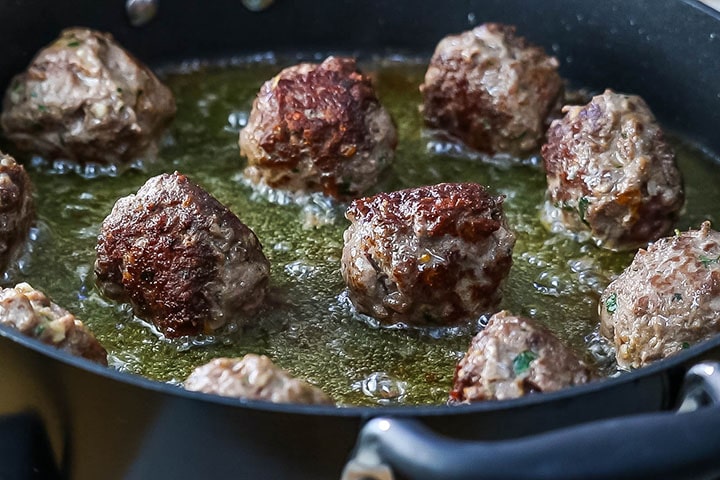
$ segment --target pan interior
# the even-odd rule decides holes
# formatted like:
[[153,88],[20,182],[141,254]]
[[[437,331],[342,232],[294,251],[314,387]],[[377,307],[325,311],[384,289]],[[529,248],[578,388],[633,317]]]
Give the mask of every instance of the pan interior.
[[[222,66],[193,64],[166,70],[162,78],[177,97],[178,113],[155,162],[114,176],[90,177],[61,172],[28,157],[17,156],[27,165],[36,189],[39,223],[31,249],[3,281],[6,286],[25,280],[83,319],[109,351],[111,367],[178,384],[197,366],[215,357],[262,353],[294,374],[321,387],[341,405],[444,404],[456,365],[477,328],[431,331],[380,329],[357,317],[348,304],[340,271],[342,233],[349,223],[343,218],[344,206],[315,195],[296,202],[277,192],[260,192],[246,183],[241,174],[245,161],[238,155],[237,136],[261,84],[298,58],[267,56],[236,59]],[[187,175],[235,212],[258,236],[271,263],[271,302],[254,320],[254,325],[224,336],[163,340],[125,306],[104,299],[94,286],[94,249],[101,222],[118,198],[135,192],[150,176],[176,170]],[[384,191],[449,181],[470,181],[489,186],[490,190],[506,196],[505,208],[510,226],[517,234],[513,265],[501,307],[542,321],[582,356],[609,375],[617,371],[597,333],[597,301],[604,286],[631,261],[632,253],[612,253],[564,235],[550,234],[540,221],[546,181],[538,158],[486,162],[450,145],[435,141],[422,128],[419,91],[427,60],[396,56],[368,57],[360,66],[372,76],[380,98],[397,123],[400,141],[395,162],[374,191]],[[719,177],[714,159],[680,138],[671,137],[686,184],[687,204],[677,228],[697,228],[703,219],[713,220],[720,202]],[[16,154],[12,146],[3,141],[1,149]]]

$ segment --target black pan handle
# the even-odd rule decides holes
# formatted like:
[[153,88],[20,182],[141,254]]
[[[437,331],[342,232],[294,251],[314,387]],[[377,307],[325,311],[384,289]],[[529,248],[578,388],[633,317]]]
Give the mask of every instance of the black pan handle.
[[519,439],[494,442],[474,442],[453,440],[436,434],[416,420],[393,418],[374,418],[363,427],[353,456],[343,472],[343,480],[392,480],[394,474],[414,480],[501,480],[544,479],[553,480],[576,479],[689,479],[696,480],[720,478],[720,362],[694,365],[687,373],[683,389],[683,400],[677,412],[644,414],[594,422]]

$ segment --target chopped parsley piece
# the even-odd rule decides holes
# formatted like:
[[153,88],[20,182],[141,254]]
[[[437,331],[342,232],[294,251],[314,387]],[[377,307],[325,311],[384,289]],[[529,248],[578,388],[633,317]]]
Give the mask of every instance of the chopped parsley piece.
[[41,104],[42,105],[38,105],[38,110],[42,112],[43,112],[47,111],[47,107],[46,106]]
[[712,264],[720,262],[720,255],[714,258],[707,257],[707,256],[702,255],[699,257],[699,261],[704,265],[702,266],[707,267]]
[[538,358],[536,354],[529,350],[525,350],[516,356],[513,361],[513,370],[516,375],[522,374],[528,370],[531,362],[537,358]]
[[674,293],[673,296],[673,301],[682,301],[682,294],[678,293]]
[[39,337],[44,331],[46,327],[46,326],[41,324],[41,325],[36,326],[34,330],[34,336]]
[[588,198],[586,197],[581,197],[579,201],[578,202],[578,211],[582,222],[589,226],[588,222],[586,220],[587,209],[588,209],[590,202]]
[[80,42],[76,40],[74,41],[72,41],[67,44],[68,47],[76,47],[80,46]]
[[681,346],[683,348],[681,349],[686,349],[690,347],[690,344],[687,342],[683,342]]
[[618,294],[614,293],[611,296],[606,299],[605,304],[606,311],[611,314],[615,313],[615,312],[617,308],[617,295]]

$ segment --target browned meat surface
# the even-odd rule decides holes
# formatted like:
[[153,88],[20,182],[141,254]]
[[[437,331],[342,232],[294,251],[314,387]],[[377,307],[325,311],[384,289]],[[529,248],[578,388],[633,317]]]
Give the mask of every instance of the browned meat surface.
[[253,105],[247,126],[240,133],[240,152],[249,159],[245,174],[255,182],[264,182],[270,186],[297,192],[321,191],[328,195],[341,198],[354,198],[376,183],[379,174],[392,160],[397,142],[397,133],[391,118],[378,101],[369,78],[358,71],[354,59],[330,57],[320,64],[301,64],[287,68],[263,85]]
[[476,150],[488,153],[506,153],[514,155],[525,155],[537,149],[543,139],[550,115],[559,109],[563,88],[563,83],[557,71],[558,63],[554,57],[547,56],[542,49],[530,44],[522,37],[515,36],[515,27],[490,23],[460,34],[444,37],[437,46],[420,89],[423,97],[423,115],[427,125],[444,131]]
[[555,209],[553,213],[572,231],[589,231],[594,239],[608,249],[632,249],[657,239],[671,229],[684,203],[682,178],[676,164],[673,150],[665,140],[663,133],[645,102],[637,96],[619,94],[607,90],[584,106],[564,106],[564,118],[554,121],[548,132],[548,140],[542,149],[547,177],[549,201]]
[[154,75],[150,70],[116,43],[111,35],[83,28],[72,28],[63,31],[59,38],[38,53],[26,71],[16,76],[12,81],[5,95],[0,122],[5,133],[19,148],[49,159],[67,159],[79,162],[114,164],[131,161],[156,148],[156,141],[175,113],[175,104],[172,94]]
[[284,370],[274,365],[270,359],[263,355],[247,354],[242,359],[236,358],[219,358],[195,369],[184,383],[185,389],[224,396],[257,400],[264,400],[276,403],[322,404],[332,404],[333,400],[318,388],[304,381],[294,378]]
[[698,342],[720,333],[720,233],[711,229],[710,222],[704,222],[700,230],[692,230],[670,237],[662,238],[647,248],[639,250],[630,266],[606,288],[601,297],[599,307],[601,333],[615,343],[617,363],[623,367],[638,368],[673,354]]
[[32,187],[30,179],[22,165],[17,164],[13,158],[0,152],[0,270],[4,270],[22,249],[35,218],[34,202],[32,196]]
[[11,327],[30,337],[36,338],[45,343],[56,347],[74,355],[83,357],[99,364],[107,365],[107,352],[80,320],[66,310],[51,301],[41,292],[34,289],[26,283],[21,283],[12,288],[1,288],[0,293],[0,324]]
[[230,211],[202,188],[192,183],[183,175],[176,173],[153,177],[135,194],[118,200],[109,216],[104,220],[98,240],[95,268],[98,285],[108,297],[122,301],[130,301],[137,316],[151,321],[168,337],[209,332],[256,309],[264,300],[269,273],[269,263],[255,234]]
[[444,184],[415,188],[358,199],[351,204],[346,213],[351,224],[344,234],[344,246],[342,258],[342,274],[348,287],[351,300],[359,312],[372,316],[384,324],[429,325],[452,325],[494,312],[501,298],[501,286],[509,271],[512,262],[511,255],[515,240],[514,234],[508,229],[502,208],[503,198],[490,196],[482,186],[470,183]]
[[451,402],[468,402],[517,398],[527,394],[554,391],[571,386],[586,383],[595,378],[595,374],[567,347],[548,330],[530,319],[514,316],[504,310],[492,316],[485,329],[474,336],[468,351],[456,368],[454,383],[450,396]]

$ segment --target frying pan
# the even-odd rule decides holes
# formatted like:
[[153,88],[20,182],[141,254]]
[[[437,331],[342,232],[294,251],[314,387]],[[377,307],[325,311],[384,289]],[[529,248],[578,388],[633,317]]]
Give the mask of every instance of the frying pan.
[[[671,358],[621,376],[562,391],[507,401],[455,406],[369,408],[278,405],[210,396],[99,367],[0,327],[0,479],[9,478],[208,478],[313,479],[344,478],[663,478],[714,478],[720,476],[720,383],[717,363],[699,363],[720,353],[720,336],[692,347]],[[4,91],[11,76],[25,67],[34,53],[66,26],[81,25],[112,32],[122,44],[151,66],[193,58],[211,59],[254,52],[335,51],[431,53],[439,38],[486,21],[512,23],[530,40],[561,59],[561,74],[575,84],[598,90],[607,87],[637,93],[646,98],[663,125],[713,152],[720,152],[720,67],[720,15],[694,0],[543,0],[429,0],[421,2],[410,0],[278,0],[265,11],[252,13],[238,0],[162,2],[155,18],[139,28],[130,25],[123,1],[78,0],[73,2],[26,0],[0,2],[0,86]]]

